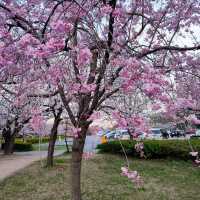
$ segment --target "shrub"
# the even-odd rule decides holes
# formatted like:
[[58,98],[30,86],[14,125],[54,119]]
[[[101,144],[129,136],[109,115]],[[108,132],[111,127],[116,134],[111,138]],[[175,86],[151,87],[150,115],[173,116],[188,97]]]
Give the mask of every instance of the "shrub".
[[[31,144],[35,144],[39,143],[39,137],[27,137],[29,138],[25,137],[24,141]],[[48,143],[49,141],[49,137],[47,136],[43,137],[41,139],[42,144],[43,143]],[[23,138],[17,138],[16,137],[15,142],[23,143]]]
[[[39,136],[35,136],[31,137],[26,137],[25,136],[24,141],[28,143],[35,144],[39,143]],[[50,138],[49,136],[42,136],[41,139],[41,143],[48,143]],[[23,142],[23,138],[16,138],[15,141],[19,142]],[[64,137],[65,136],[61,135],[61,139],[64,139]]]
[[[145,140],[144,143],[144,150],[146,158],[164,158],[181,159],[186,160],[190,159],[189,151],[190,152],[191,151],[190,146],[187,140]],[[112,141],[107,143],[98,145],[97,148],[101,153],[105,153],[122,154],[122,149],[119,141]],[[136,152],[134,147],[136,143],[136,141],[132,140],[134,141],[128,140],[130,141],[121,141],[122,144],[128,156],[139,156]],[[190,140],[190,142],[195,151],[200,151],[200,140]]]
[[[33,144],[39,143],[39,137],[34,137],[32,138],[28,138],[27,137],[26,142]],[[49,141],[49,137],[42,137],[41,140],[42,143],[48,143]]]
[[14,151],[32,151],[33,149],[32,144],[30,143],[25,142],[21,142],[17,141],[16,143],[15,141],[14,147]]

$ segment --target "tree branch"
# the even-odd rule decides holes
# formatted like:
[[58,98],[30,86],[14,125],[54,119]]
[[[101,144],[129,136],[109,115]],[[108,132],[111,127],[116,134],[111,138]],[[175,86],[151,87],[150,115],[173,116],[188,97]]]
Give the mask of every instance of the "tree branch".
[[161,51],[166,50],[183,52],[188,51],[193,51],[200,50],[200,45],[196,46],[190,47],[184,47],[168,46],[162,46],[148,51],[143,53],[141,53],[135,56],[138,58],[142,58],[150,54],[151,54]]

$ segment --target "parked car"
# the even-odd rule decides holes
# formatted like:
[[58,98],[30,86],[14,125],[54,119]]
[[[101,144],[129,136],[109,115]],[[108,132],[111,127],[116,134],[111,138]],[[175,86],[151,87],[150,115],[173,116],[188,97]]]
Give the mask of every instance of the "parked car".
[[148,137],[148,133],[143,132],[139,132],[137,138],[142,139],[144,139]]
[[106,131],[103,130],[99,130],[101,131],[97,132],[97,136],[101,136],[100,137],[104,135],[105,135],[111,131],[109,130],[104,130]]
[[169,130],[165,129],[161,129],[162,138],[164,139],[168,139],[170,135],[170,134]]
[[130,139],[130,134],[129,136],[128,130],[124,129],[118,129],[120,130],[116,130],[115,138],[118,139],[126,140]]
[[173,139],[173,137],[185,137],[186,135],[184,131],[182,130],[177,129],[173,129],[170,131],[170,135]]
[[180,137],[186,137],[185,131],[183,130],[177,130]]
[[121,138],[119,139],[126,140],[130,140],[131,136],[130,138],[130,135],[127,130],[125,131],[124,129],[121,133]]
[[111,139],[115,139],[115,136],[116,132],[115,131],[111,131],[109,132],[104,135],[106,139],[111,140]]
[[152,139],[161,139],[162,137],[162,135],[161,128],[154,128],[150,129],[150,132],[147,136],[147,138]]
[[124,130],[119,129],[111,131],[110,131],[100,137],[105,137],[106,140],[113,140],[115,139],[128,140],[130,139],[130,136],[127,130]]
[[200,129],[197,129],[195,133],[196,133],[197,136],[200,136]]
[[191,134],[190,139],[200,139],[200,135],[192,135]]
[[195,134],[191,135],[190,138],[193,139],[200,139],[200,129],[197,129],[195,132]]

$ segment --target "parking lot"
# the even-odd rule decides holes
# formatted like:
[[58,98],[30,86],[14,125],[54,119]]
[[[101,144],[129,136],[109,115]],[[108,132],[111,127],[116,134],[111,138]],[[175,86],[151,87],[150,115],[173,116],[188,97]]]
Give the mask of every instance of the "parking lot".
[[191,132],[192,133],[185,132],[181,130],[175,129],[174,130],[157,128],[153,128],[148,131],[150,132],[141,132],[130,134],[130,132],[125,129],[119,129],[108,131],[110,130],[104,131],[102,131],[96,134],[100,137],[101,137],[101,141],[102,143],[105,142],[119,139],[124,140],[132,139],[141,140],[145,139],[164,140],[168,139],[177,140],[181,140],[193,138],[200,138],[199,130],[193,133]]

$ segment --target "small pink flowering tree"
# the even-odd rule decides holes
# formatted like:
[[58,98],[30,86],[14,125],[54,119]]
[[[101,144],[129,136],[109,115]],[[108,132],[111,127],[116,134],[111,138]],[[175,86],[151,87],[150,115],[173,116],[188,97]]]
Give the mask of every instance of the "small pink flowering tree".
[[[198,26],[200,11],[200,1],[192,0],[187,1],[181,0],[168,0],[163,3],[162,1],[146,0],[131,1],[113,0],[42,0],[18,1],[2,0],[0,4],[0,62],[2,77],[5,72],[14,72],[21,74],[23,89],[21,93],[26,96],[47,90],[48,94],[42,95],[48,97],[58,94],[74,128],[74,139],[72,150],[71,174],[72,200],[81,200],[81,188],[80,184],[82,155],[87,131],[94,113],[106,106],[110,98],[122,92],[124,96],[130,92],[134,92],[135,87],[140,88],[142,94],[151,99],[156,99],[160,102],[169,102],[165,94],[170,92],[165,86],[169,84],[167,78],[172,74],[181,70],[180,66],[191,60],[195,55],[191,52],[200,50],[200,45],[192,28]],[[194,38],[187,47],[181,39],[191,34]],[[136,127],[137,115],[133,115],[134,120],[128,120],[133,122]],[[133,174],[125,170],[127,176],[138,177]],[[128,119],[121,118],[125,126]],[[187,64],[183,70],[187,70]]]
[[[13,89],[7,89],[8,86],[6,82],[5,82],[1,84],[0,94],[1,92],[0,101],[0,107],[1,111],[0,115],[1,121],[2,136],[4,140],[4,147],[3,145],[4,154],[8,155],[13,153],[14,149],[14,145],[15,139],[19,134],[22,130],[22,129],[26,127],[31,118],[30,110],[31,102],[27,100],[26,101],[22,100],[20,95],[15,93]],[[9,84],[9,87],[11,87],[11,84]],[[17,87],[16,84],[15,87]]]
[[[173,96],[170,101],[166,102],[165,107],[167,112],[166,114],[174,119],[174,121],[181,122],[181,121],[186,123],[187,124],[194,125],[198,126],[200,124],[199,115],[200,110],[199,99],[200,80],[198,67],[194,66],[191,64],[192,65],[188,65],[188,69],[186,70],[176,71],[176,82],[175,82],[173,90],[172,89]],[[196,61],[195,64],[197,64]]]

